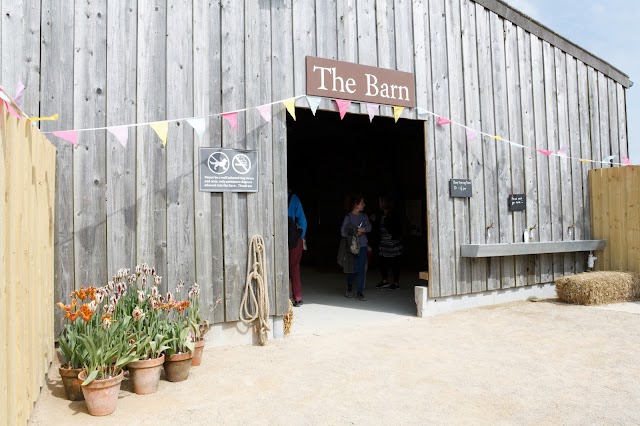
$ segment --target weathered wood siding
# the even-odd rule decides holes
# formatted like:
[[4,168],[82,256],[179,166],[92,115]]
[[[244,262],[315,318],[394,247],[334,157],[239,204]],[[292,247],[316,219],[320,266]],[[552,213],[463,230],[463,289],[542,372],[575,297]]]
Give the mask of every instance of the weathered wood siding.
[[[314,2],[286,0],[235,1],[229,0],[142,0],[129,6],[101,1],[58,4],[48,0],[34,6],[18,0],[2,0],[1,84],[10,89],[20,80],[26,83],[25,109],[35,115],[59,112],[61,121],[42,123],[43,131],[165,120],[246,108],[305,94],[304,56],[311,55],[415,72],[418,105],[468,126],[527,146],[526,150],[487,136],[468,143],[462,127],[435,125],[433,116],[424,124],[429,236],[430,295],[438,297],[549,282],[561,275],[583,270],[585,254],[547,255],[471,260],[458,257],[460,243],[520,242],[525,229],[531,229],[533,241],[590,238],[588,170],[603,165],[543,156],[532,149],[565,150],[571,156],[599,160],[613,154],[617,163],[627,152],[625,87],[618,71],[548,32],[530,29],[536,26],[498,1],[487,0],[318,0]],[[218,322],[236,320],[245,277],[247,241],[255,233],[266,237],[272,313],[286,313],[288,294],[286,231],[286,110],[279,104],[273,106],[273,121],[265,124],[254,109],[239,113],[237,133],[218,117],[207,119],[207,133],[200,139],[185,122],[171,122],[166,148],[147,125],[131,129],[126,149],[105,131],[82,132],[77,148],[58,140],[55,251],[56,299],[82,285],[103,284],[119,268],[144,262],[155,266],[164,278],[162,290],[172,289],[179,278],[201,282],[208,317]],[[197,191],[197,153],[200,146],[256,148],[261,152],[260,192],[256,194],[210,194]],[[451,199],[447,184],[451,177],[472,179],[474,195],[469,199]],[[513,192],[527,194],[527,212],[510,213],[506,198]],[[324,99],[319,107],[336,111],[334,103]],[[406,109],[402,119],[415,119],[417,111]],[[364,106],[353,104],[350,113],[366,113]],[[381,107],[380,114],[392,117],[392,107]]]

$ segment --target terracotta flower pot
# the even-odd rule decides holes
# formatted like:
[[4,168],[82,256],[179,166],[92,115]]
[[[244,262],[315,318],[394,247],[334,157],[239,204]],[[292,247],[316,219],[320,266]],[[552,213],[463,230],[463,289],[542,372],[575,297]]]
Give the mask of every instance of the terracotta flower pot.
[[165,359],[165,355],[161,355],[159,358],[136,361],[128,364],[128,369],[134,393],[142,395],[153,393],[157,391],[163,364]]
[[175,354],[165,358],[164,367],[167,380],[171,382],[178,382],[186,380],[188,377],[193,358],[193,354],[189,352],[185,353]]
[[192,362],[192,366],[200,366],[201,364],[204,346],[205,342],[203,338],[201,338],[195,342],[195,346],[193,359]]
[[78,378],[79,373],[83,371],[83,368],[71,369],[67,369],[59,366],[59,373],[62,379],[63,384],[66,394],[68,400],[75,401],[79,401],[84,400],[83,391],[82,393],[81,384],[83,381]]
[[[121,371],[119,375],[111,378],[95,380],[85,386],[81,386],[84,396],[89,414],[95,416],[104,416],[113,413],[115,410],[120,388],[124,375],[124,371]],[[87,378],[86,371],[82,371],[78,377],[82,382]]]

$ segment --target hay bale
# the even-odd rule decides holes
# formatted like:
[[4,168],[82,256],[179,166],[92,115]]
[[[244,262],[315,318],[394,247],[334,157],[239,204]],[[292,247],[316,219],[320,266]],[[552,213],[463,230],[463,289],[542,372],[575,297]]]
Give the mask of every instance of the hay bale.
[[586,305],[597,305],[614,303],[637,300],[640,300],[640,275],[635,273],[606,271],[599,271],[597,272],[589,272],[560,278],[555,281],[557,294],[560,300],[567,303]]

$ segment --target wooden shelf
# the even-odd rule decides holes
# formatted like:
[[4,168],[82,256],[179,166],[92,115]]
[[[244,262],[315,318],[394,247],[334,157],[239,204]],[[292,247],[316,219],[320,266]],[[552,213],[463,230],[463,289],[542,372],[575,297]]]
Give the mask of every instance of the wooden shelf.
[[429,277],[429,275],[428,271],[421,271],[423,272],[419,272],[419,279],[423,280],[428,281]]
[[460,256],[469,258],[492,257],[555,253],[603,250],[606,244],[607,240],[583,240],[577,241],[540,242],[520,243],[484,244],[476,244],[460,245]]

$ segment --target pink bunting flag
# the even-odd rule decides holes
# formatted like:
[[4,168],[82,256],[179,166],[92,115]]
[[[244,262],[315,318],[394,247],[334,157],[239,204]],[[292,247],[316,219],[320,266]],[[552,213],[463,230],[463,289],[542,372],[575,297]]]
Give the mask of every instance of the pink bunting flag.
[[472,142],[476,140],[477,134],[474,130],[468,129],[466,131],[467,142]]
[[78,132],[74,130],[69,130],[67,131],[59,131],[53,132],[53,136],[54,135],[70,142],[74,145],[77,145],[78,141]]
[[536,149],[536,151],[541,153],[547,156],[549,156],[553,154],[553,151],[548,150]]
[[622,164],[627,165],[631,165],[630,159],[627,157],[622,157],[621,162],[622,160]]
[[107,128],[108,131],[115,136],[119,143],[125,148],[127,147],[128,137],[128,127],[126,126],[116,126],[118,127],[113,127]]
[[438,117],[437,124],[440,126],[444,126],[444,125],[452,123],[452,121],[446,118],[442,117]]
[[335,101],[338,106],[338,107],[340,114],[340,118],[343,119],[349,107],[351,102],[347,100],[340,100],[336,99]]
[[271,104],[265,104],[267,105],[262,105],[257,107],[258,110],[263,119],[267,122],[270,122],[271,120],[272,113]]
[[19,120],[22,118],[15,110],[8,101],[3,101],[5,104],[7,109],[10,114],[11,115],[15,117]]
[[379,105],[377,104],[371,104],[367,103],[366,105],[368,114],[370,119],[370,121],[371,123],[376,114],[379,109]]
[[562,146],[557,152],[557,155],[560,156],[566,157],[567,155],[567,147]]
[[21,107],[21,99],[24,94],[26,88],[24,84],[20,81],[19,81],[16,88],[16,95],[14,96],[14,100],[15,104],[19,107]]
[[235,131],[237,131],[237,112],[233,112],[229,113],[224,113],[220,115],[229,122],[234,130]]

